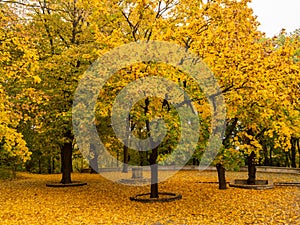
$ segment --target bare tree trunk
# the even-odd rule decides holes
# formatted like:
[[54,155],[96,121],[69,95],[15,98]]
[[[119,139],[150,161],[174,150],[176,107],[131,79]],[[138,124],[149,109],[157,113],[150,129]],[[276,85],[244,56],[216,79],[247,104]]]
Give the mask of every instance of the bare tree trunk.
[[152,165],[151,166],[151,187],[150,198],[157,198],[159,197],[158,190],[158,167],[157,169],[158,165],[156,164]]
[[157,198],[159,197],[158,190],[158,166],[156,162],[158,154],[157,149],[158,151],[157,147],[153,149],[151,155],[150,154],[150,159],[151,175],[151,185],[150,194],[150,198]]
[[130,114],[129,114],[127,119],[126,128],[126,137],[123,149],[123,167],[122,172],[124,173],[128,173],[128,163],[129,159],[128,154],[128,148],[130,132],[132,131],[130,124]]
[[248,177],[247,184],[252,185],[256,184],[255,183],[256,175],[255,158],[256,154],[252,151],[249,157],[248,158]]
[[[225,137],[222,142],[223,146],[226,148],[230,146],[230,138],[232,134],[236,128],[238,123],[238,118],[236,117],[227,122],[226,126]],[[216,166],[218,174],[219,185],[219,189],[227,189],[226,184],[225,168],[224,167],[221,163],[217,163]]]
[[291,140],[291,166],[294,168],[296,168],[296,139],[292,137]]
[[298,151],[299,161],[299,165],[298,165],[300,169],[300,143],[298,138],[296,142],[297,144]]
[[95,144],[90,144],[90,152],[94,153],[93,154],[93,157],[94,158],[90,159],[90,163],[89,161],[91,172],[89,173],[94,174],[98,173],[98,157],[99,155],[94,145]]
[[124,144],[123,153],[123,158],[124,156],[123,161],[123,167],[122,172],[124,173],[128,173],[128,148],[126,143]]
[[[158,188],[158,167],[157,163],[158,151],[158,147],[156,147],[152,149],[149,159],[149,161],[151,169],[151,183],[150,194],[150,198],[157,198],[159,197]],[[151,136],[150,123],[150,122],[147,118],[146,123],[146,127],[148,135],[148,137],[150,140],[150,147],[155,146],[152,144],[154,144],[153,140]],[[148,97],[145,100],[144,115],[146,116],[148,112],[150,102]]]
[[270,152],[269,153],[270,157],[269,155],[270,162],[270,166],[273,166],[272,154],[273,150],[273,146],[271,146],[269,150]]
[[228,188],[226,186],[225,170],[225,169],[221,163],[218,163],[216,166],[218,174],[219,185],[219,189],[223,190]]
[[290,157],[289,152],[286,152],[285,155],[286,156],[285,159],[285,167],[290,167]]
[[263,146],[264,158],[265,158],[264,162],[264,166],[269,166],[270,164],[270,162],[268,156],[268,146],[264,145]]
[[72,183],[71,179],[72,165],[72,142],[67,142],[69,143],[64,143],[63,147],[61,149],[61,166],[62,178],[60,183],[65,184]]

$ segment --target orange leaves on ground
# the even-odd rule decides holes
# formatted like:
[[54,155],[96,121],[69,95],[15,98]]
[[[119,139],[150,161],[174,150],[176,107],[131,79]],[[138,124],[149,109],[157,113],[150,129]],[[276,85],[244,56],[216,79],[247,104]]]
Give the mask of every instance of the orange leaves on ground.
[[[159,184],[161,191],[168,191],[182,194],[183,199],[168,203],[154,203],[147,204],[129,201],[129,197],[137,194],[149,192],[149,186],[136,187],[113,183],[96,174],[73,174],[73,179],[88,182],[88,186],[68,188],[47,188],[44,183],[59,180],[60,175],[34,175],[22,174],[24,178],[8,182],[0,182],[0,218],[1,224],[73,224],[150,224],[237,224],[296,224],[300,224],[299,205],[300,188],[294,187],[277,187],[271,190],[254,190],[230,188],[226,190],[218,190],[217,184],[200,183],[210,181],[217,181],[217,172],[209,172],[187,171],[178,173],[168,180]],[[299,176],[293,175],[271,174],[258,173],[258,179],[272,179],[276,181],[299,181]],[[241,178],[247,178],[247,173],[234,173],[228,172],[228,179]],[[145,171],[145,176],[149,175]]]

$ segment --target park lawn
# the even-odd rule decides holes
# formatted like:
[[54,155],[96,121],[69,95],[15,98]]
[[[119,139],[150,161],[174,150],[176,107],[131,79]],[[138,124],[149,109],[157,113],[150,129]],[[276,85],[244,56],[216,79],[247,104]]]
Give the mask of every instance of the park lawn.
[[[183,198],[174,202],[160,203],[142,203],[129,201],[129,197],[134,195],[149,192],[149,186],[131,186],[114,183],[101,177],[97,174],[72,174],[73,180],[86,181],[88,185],[80,187],[56,188],[46,187],[46,183],[60,180],[60,175],[38,175],[22,173],[20,178],[10,181],[0,181],[0,225],[11,224],[41,224],[45,225],[82,224],[147,224],[151,225],[168,224],[243,224],[277,224],[300,225],[300,187],[276,187],[270,190],[255,190],[231,188],[224,190],[219,190],[217,184],[210,184],[204,182],[217,181],[217,172],[181,171],[159,185],[160,191],[173,192],[182,194]],[[281,181],[300,181],[300,176],[292,175],[257,173],[257,178],[269,178],[276,182]],[[227,172],[227,180],[235,178],[246,178],[248,173],[240,172]]]

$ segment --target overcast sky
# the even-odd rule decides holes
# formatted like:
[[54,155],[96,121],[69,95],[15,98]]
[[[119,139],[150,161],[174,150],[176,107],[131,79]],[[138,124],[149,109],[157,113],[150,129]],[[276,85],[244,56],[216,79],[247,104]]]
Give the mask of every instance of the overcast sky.
[[300,0],[252,0],[250,7],[254,9],[254,14],[258,16],[257,20],[261,23],[259,30],[265,32],[268,37],[271,37],[278,34],[282,28],[285,28],[288,33],[293,31],[296,29],[300,28]]

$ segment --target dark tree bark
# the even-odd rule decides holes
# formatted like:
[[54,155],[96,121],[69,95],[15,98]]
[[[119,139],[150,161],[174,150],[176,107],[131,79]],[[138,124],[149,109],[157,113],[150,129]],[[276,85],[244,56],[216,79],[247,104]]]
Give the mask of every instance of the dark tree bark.
[[299,155],[298,153],[299,159],[299,169],[300,167],[300,143],[298,138],[296,142],[298,151]]
[[[225,137],[222,142],[223,146],[227,149],[230,145],[230,138],[232,135],[237,126],[238,122],[238,118],[236,117],[227,122],[226,126]],[[225,170],[224,166],[220,163],[219,162],[216,166],[218,174],[219,189],[226,189],[226,183]]]
[[268,165],[273,166],[272,154],[273,150],[273,146],[271,146],[269,152],[270,150],[269,155],[270,164]]
[[261,145],[263,146],[264,158],[264,166],[269,166],[270,164],[269,158],[268,155],[268,147],[265,145]]
[[127,143],[125,143],[123,149],[123,167],[122,172],[124,173],[128,173],[128,150]]
[[148,153],[144,151],[139,151],[139,166],[143,166],[147,165],[148,159],[147,160],[148,154]]
[[220,189],[222,190],[227,189],[226,185],[225,170],[225,169],[221,163],[217,163],[219,164],[216,164],[217,172],[218,172],[219,188]]
[[248,175],[247,184],[250,185],[254,185],[255,183],[256,175],[255,158],[256,154],[252,151],[248,158]]
[[[122,172],[124,173],[128,173],[128,161],[129,163],[128,148],[129,136],[131,131],[134,129],[134,125],[132,128],[130,123],[131,117],[130,119],[130,114],[129,114],[127,119],[126,128],[126,137],[123,149],[123,167]],[[129,131],[130,128],[130,132]]]
[[91,171],[91,172],[89,173],[94,174],[98,173],[98,157],[99,155],[94,145],[92,144],[90,144],[90,150],[93,154],[93,158],[89,160],[91,161],[89,162]]
[[286,156],[285,159],[285,167],[290,167],[290,157],[289,152],[286,152],[285,155]]
[[150,156],[149,163],[150,161],[151,175],[151,185],[150,194],[150,198],[157,198],[159,197],[158,190],[158,166],[156,162],[158,154],[158,149],[157,147],[153,149],[152,148],[152,152]]
[[234,117],[236,118],[234,118],[227,122],[226,126],[225,137],[223,141],[222,142],[223,146],[226,148],[230,146],[230,139],[237,126],[238,120],[238,118]]
[[294,168],[296,168],[296,139],[292,137],[291,140],[291,166]]
[[64,143],[64,144],[61,149],[61,166],[62,178],[60,183],[65,184],[72,183],[71,179],[72,165],[72,142],[67,142],[69,143]]
[[157,198],[159,197],[158,190],[158,167],[157,169],[158,165],[156,164],[152,165],[151,166],[151,187],[150,198]]
[[117,150],[117,163],[116,161],[117,165],[116,165],[118,169],[119,167],[119,153],[120,155],[119,150]]
[[192,162],[193,160],[193,164],[194,166],[199,165],[199,160],[197,158],[193,157]]
[[[159,197],[158,190],[158,167],[157,163],[158,151],[158,147],[154,147],[156,148],[153,148],[150,155],[149,160],[151,171],[151,183],[150,194],[150,198],[157,198]],[[148,135],[148,137],[150,140],[150,147],[155,146],[152,144],[154,144],[153,140],[151,136],[150,123],[150,122],[147,118],[146,123],[146,127]],[[145,100],[144,115],[147,115],[149,108],[150,101],[149,98],[146,98]]]

